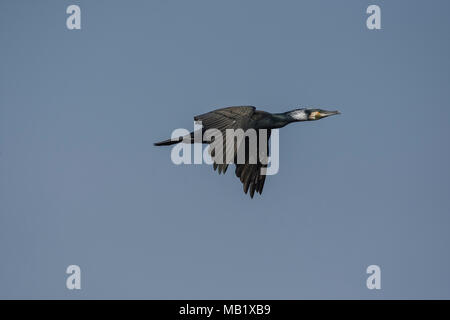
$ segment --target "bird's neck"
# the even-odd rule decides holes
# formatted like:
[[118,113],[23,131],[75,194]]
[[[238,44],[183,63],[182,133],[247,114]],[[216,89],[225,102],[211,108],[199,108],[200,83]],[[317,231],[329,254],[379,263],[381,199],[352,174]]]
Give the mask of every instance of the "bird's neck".
[[276,128],[281,128],[293,122],[302,121],[301,119],[293,117],[291,113],[293,113],[290,111],[288,112],[271,114],[270,120],[269,120],[271,124],[271,128],[275,129]]

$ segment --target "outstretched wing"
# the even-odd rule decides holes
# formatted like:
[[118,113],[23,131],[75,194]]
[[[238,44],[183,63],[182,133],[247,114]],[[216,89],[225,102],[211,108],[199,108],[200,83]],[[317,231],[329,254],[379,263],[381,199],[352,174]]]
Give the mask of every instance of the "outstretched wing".
[[[244,141],[243,145],[242,141],[238,141],[230,147],[226,143],[226,129],[241,129],[245,131],[249,128],[253,116],[255,112],[255,107],[251,106],[238,106],[236,107],[229,107],[212,111],[208,113],[194,117],[194,121],[202,121],[203,132],[210,129],[215,129],[219,130],[223,137],[222,141],[213,139],[210,143],[209,150],[213,163],[213,168],[220,173],[225,173],[230,163],[227,163],[226,159],[232,159],[232,163],[235,163],[236,167],[235,173],[242,183],[245,194],[250,190],[250,196],[253,198],[255,191],[261,194],[262,192],[266,176],[264,174],[267,167],[268,143],[270,136],[270,130],[268,130],[267,136],[261,137],[257,131],[257,155],[250,154],[248,140]],[[245,147],[245,163],[237,163],[238,145]],[[259,142],[260,138],[267,139],[265,144],[267,148],[266,152],[260,154],[259,149],[260,144]],[[215,152],[219,146],[223,152],[220,155]]]
[[[246,194],[250,190],[250,197],[253,198],[255,191],[261,194],[265,183],[269,149],[268,144],[270,137],[271,132],[269,129],[268,132],[267,137],[260,137],[258,133],[258,146],[257,159],[256,163],[250,163],[247,161],[243,164],[236,163],[236,167],[235,174],[239,178],[243,185],[243,189]],[[259,139],[263,138],[267,139],[265,152],[260,152],[259,147]]]
[[[210,143],[209,150],[213,163],[214,170],[218,169],[219,174],[223,172],[224,174],[228,167],[229,163],[226,163],[226,159],[230,159],[233,161],[237,152],[236,146],[226,145],[226,129],[234,129],[232,130],[240,129],[247,130],[252,116],[255,111],[255,107],[251,106],[235,106],[215,110],[201,115],[195,116],[194,119],[197,122],[201,121],[203,128],[203,133],[207,130],[214,129],[218,130],[222,136],[222,140],[212,140]],[[219,154],[216,154],[215,152],[219,148],[223,151]],[[238,141],[236,145],[241,144]]]
[[253,114],[255,110],[255,106],[237,106],[233,107],[228,107],[216,110],[200,115],[194,117],[194,121],[201,121],[203,126],[203,130],[213,129],[217,129],[221,131],[228,129],[246,128],[250,119]]

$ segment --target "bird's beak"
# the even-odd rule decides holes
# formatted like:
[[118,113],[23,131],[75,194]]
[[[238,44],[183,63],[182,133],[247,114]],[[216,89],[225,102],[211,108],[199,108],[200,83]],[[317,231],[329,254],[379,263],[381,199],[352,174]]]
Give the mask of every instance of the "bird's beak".
[[322,118],[327,117],[329,116],[341,114],[340,112],[336,110],[337,111],[324,111],[326,110],[320,112],[321,119]]

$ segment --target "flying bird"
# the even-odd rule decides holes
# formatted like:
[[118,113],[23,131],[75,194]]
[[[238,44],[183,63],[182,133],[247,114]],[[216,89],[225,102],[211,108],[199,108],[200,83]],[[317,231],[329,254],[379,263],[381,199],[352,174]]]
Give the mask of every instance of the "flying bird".
[[[256,158],[249,154],[249,143],[240,144],[245,146],[245,160],[240,162],[237,159],[239,142],[235,144],[233,149],[225,145],[225,139],[223,139],[223,151],[221,155],[216,155],[215,152],[219,140],[212,139],[199,141],[195,140],[195,132],[176,139],[170,139],[155,143],[154,146],[165,146],[180,143],[202,143],[209,144],[209,149],[213,164],[214,171],[218,169],[219,174],[225,173],[230,163],[223,160],[227,154],[230,155],[230,159],[234,159],[231,163],[236,164],[235,173],[242,183],[245,194],[250,190],[250,197],[253,198],[255,192],[262,193],[266,177],[263,173],[261,169],[267,168],[268,143],[271,133],[271,129],[276,129],[281,128],[291,123],[305,121],[313,121],[325,118],[329,116],[340,114],[340,111],[330,111],[319,109],[312,109],[302,108],[282,113],[271,113],[259,110],[252,106],[233,106],[215,110],[201,115],[195,116],[194,121],[202,123],[202,137],[205,132],[210,129],[216,129],[225,137],[227,128],[235,130],[241,129],[244,131],[251,129],[255,129],[258,141],[257,146]],[[267,150],[260,155],[259,144],[259,139],[266,139]],[[259,129],[267,129],[267,134],[262,136]]]

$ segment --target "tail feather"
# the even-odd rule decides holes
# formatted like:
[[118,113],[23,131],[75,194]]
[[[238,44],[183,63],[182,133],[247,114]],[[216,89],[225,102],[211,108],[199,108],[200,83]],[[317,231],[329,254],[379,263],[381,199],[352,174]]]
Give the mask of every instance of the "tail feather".
[[166,146],[176,144],[182,141],[183,139],[183,137],[179,137],[179,138],[174,140],[170,139],[169,139],[162,141],[154,143],[154,146]]
[[176,144],[181,142],[188,143],[194,143],[195,133],[196,132],[191,132],[191,133],[183,137],[184,136],[181,136],[175,139],[169,139],[162,141],[154,143],[155,146],[166,146]]

